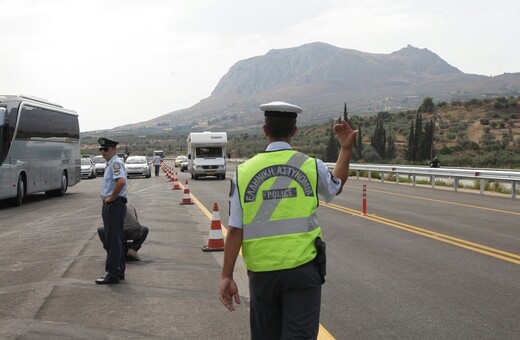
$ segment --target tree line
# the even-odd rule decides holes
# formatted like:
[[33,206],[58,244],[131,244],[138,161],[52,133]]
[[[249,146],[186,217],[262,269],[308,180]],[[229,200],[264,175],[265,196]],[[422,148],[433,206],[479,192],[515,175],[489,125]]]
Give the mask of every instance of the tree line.
[[[432,97],[425,97],[417,110],[397,113],[380,112],[374,117],[349,117],[346,101],[343,115],[336,122],[346,119],[352,127],[359,130],[351,161],[361,161],[367,163],[385,163],[396,162],[404,164],[424,164],[434,158],[442,157],[446,165],[463,166],[520,167],[520,139],[514,137],[516,129],[514,121],[517,117],[518,97],[500,97],[492,99],[472,99],[465,102],[459,101],[434,103]],[[475,123],[484,126],[483,133],[478,144],[468,138],[468,125],[473,121],[462,121],[456,116],[469,111],[480,107],[486,114],[478,118],[474,117]],[[329,137],[323,156],[325,162],[335,162],[339,147],[332,129],[330,129]],[[450,114],[436,122],[436,118],[440,116],[440,111],[448,112],[448,107],[452,108]],[[364,138],[364,127],[369,128],[370,138]],[[396,146],[397,133],[401,137],[400,148]],[[494,136],[501,134],[501,141]],[[402,124],[409,122],[407,128]],[[490,133],[496,127],[495,133]]]

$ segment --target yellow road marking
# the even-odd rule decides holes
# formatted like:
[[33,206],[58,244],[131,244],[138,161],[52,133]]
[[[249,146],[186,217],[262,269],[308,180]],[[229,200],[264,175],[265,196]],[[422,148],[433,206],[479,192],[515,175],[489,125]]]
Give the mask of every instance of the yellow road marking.
[[327,203],[320,201],[320,205],[342,212],[349,213],[355,216],[367,219],[379,223],[395,228],[403,230],[439,241],[457,246],[469,250],[483,254],[516,264],[520,264],[520,255],[508,252],[476,243],[426,229],[385,218],[371,214],[363,215],[361,212],[348,208],[339,205]]
[[[504,210],[485,207],[479,206],[460,203],[440,200],[417,196],[410,195],[406,194],[402,194],[380,190],[371,189],[367,189],[367,191],[372,192],[376,192],[398,196],[406,197],[416,199],[435,202],[449,205],[453,205],[465,207],[470,208],[490,211],[513,215],[520,216],[520,213],[511,211]],[[359,189],[358,187],[348,186],[349,188]]]

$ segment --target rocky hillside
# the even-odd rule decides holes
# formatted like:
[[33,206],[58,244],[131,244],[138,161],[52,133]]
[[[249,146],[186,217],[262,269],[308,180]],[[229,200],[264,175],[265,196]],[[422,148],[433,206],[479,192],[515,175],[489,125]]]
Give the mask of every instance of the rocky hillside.
[[316,42],[293,48],[271,50],[263,56],[258,56],[237,62],[219,82],[210,96],[189,108],[173,112],[141,123],[119,127],[115,131],[181,131],[211,129],[224,129],[230,131],[240,131],[258,123],[262,119],[258,106],[263,103],[275,100],[285,100],[302,106],[305,112],[300,119],[302,123],[310,124],[322,122],[342,112],[344,103],[348,104],[351,114],[372,114],[383,110],[396,111],[417,108],[424,97],[431,96],[437,102],[520,94],[520,73],[506,74],[493,77],[463,73],[430,50],[408,46],[390,54],[375,54],[340,48],[324,43]]

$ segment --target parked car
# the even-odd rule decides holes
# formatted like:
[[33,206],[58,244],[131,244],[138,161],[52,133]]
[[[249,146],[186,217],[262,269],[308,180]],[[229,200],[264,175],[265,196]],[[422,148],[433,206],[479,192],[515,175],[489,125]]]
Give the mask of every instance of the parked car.
[[96,178],[97,176],[94,164],[90,158],[81,157],[81,177],[84,178],[90,178],[88,179]]
[[92,162],[94,163],[95,169],[97,175],[103,175],[106,167],[107,161],[102,157],[104,156],[94,156],[96,157],[92,158]]
[[127,177],[134,176],[144,176],[150,179],[151,175],[151,167],[147,160],[146,156],[130,156],[126,159],[125,166],[127,174]]
[[188,167],[189,163],[188,160],[183,160],[180,165],[180,170],[181,172],[188,171]]
[[126,156],[124,153],[117,153],[117,157],[124,163],[125,163],[127,157]]
[[179,155],[181,156],[177,156],[175,160],[175,167],[180,167],[181,163],[184,161],[188,161],[188,157],[183,155]]

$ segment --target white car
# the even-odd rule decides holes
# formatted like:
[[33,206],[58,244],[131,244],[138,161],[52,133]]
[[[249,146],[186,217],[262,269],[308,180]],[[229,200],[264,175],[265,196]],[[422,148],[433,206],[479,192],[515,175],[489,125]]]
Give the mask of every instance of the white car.
[[188,157],[183,155],[179,155],[181,156],[177,156],[175,160],[175,167],[180,167],[183,161],[188,161]]
[[99,175],[103,175],[106,167],[107,161],[102,157],[104,156],[94,156],[96,157],[92,158],[92,162],[94,163],[96,173],[99,177]]
[[91,158],[82,157],[81,160],[81,177],[84,178],[90,178],[88,179],[96,178],[97,176],[94,164],[91,159]]
[[125,164],[125,168],[127,173],[127,177],[136,176],[144,176],[147,178],[151,178],[151,167],[146,157],[147,156],[129,156],[126,160]]

